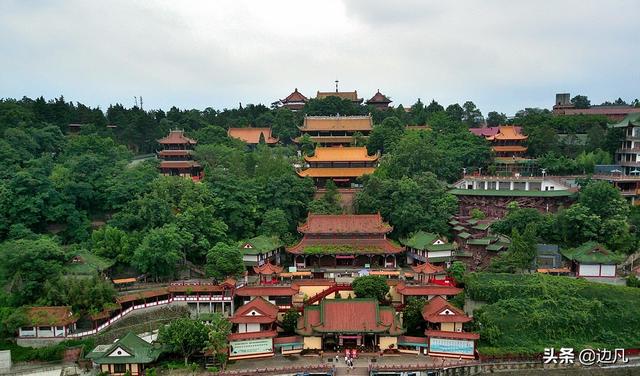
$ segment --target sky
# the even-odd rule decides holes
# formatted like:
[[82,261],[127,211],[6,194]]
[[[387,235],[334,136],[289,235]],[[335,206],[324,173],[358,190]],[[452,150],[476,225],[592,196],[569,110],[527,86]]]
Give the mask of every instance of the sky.
[[378,89],[393,100],[393,105],[412,105],[419,97],[424,103],[434,99],[445,106],[472,100],[483,112],[498,111],[510,115],[526,107],[551,108],[556,93],[586,94],[594,104],[620,97],[628,101],[640,97],[640,0],[523,1],[503,0],[436,1],[424,0],[379,1],[369,0],[277,1],[214,0],[146,1],[132,0],[0,0],[0,98],[59,97],[106,109],[113,102],[132,107],[135,96],[143,96],[145,109],[192,108],[230,108],[249,103],[270,105],[298,88],[304,95],[314,98],[316,91],[334,91],[336,79],[342,91],[358,90],[358,95],[368,100]]

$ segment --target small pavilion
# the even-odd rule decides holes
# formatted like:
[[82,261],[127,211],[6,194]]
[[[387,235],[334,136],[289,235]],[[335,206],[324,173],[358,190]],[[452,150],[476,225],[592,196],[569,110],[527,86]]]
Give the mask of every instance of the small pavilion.
[[415,276],[414,279],[423,283],[427,283],[432,282],[432,280],[438,279],[437,276],[441,276],[445,275],[444,267],[434,265],[428,262],[420,264],[411,266],[412,269]]
[[256,275],[258,275],[260,284],[268,284],[277,283],[278,279],[278,275],[283,272],[283,267],[272,264],[268,262],[258,266],[253,266],[253,269]]

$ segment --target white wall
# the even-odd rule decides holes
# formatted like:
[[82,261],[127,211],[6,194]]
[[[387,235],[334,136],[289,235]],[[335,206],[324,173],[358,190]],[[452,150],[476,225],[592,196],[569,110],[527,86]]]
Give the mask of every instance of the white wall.
[[578,273],[579,276],[593,276],[595,277],[600,276],[600,265],[598,264],[593,265],[589,264],[579,264],[579,268]]
[[608,277],[615,277],[616,273],[616,266],[614,265],[601,265],[601,276]]

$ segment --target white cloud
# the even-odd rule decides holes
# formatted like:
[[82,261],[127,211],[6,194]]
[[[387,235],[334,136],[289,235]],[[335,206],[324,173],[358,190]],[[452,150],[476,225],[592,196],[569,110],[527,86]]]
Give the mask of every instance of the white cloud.
[[621,96],[627,99],[640,96],[637,63],[640,59],[637,43],[639,5],[638,1],[454,1],[307,1],[113,1],[105,2],[74,0],[70,1],[5,1],[0,3],[0,70],[0,97],[64,95],[69,99],[102,106],[118,101],[130,104],[134,95],[143,95],[147,107],[232,107],[239,103],[269,103],[288,94],[295,86],[310,97],[318,90],[330,90],[337,77],[343,90],[357,89],[363,98],[371,96],[378,88],[395,99],[396,104],[412,104],[419,96],[425,101],[434,98],[444,104],[474,100],[485,113],[494,110],[511,113],[526,106],[550,106],[556,91],[588,94],[596,102]]

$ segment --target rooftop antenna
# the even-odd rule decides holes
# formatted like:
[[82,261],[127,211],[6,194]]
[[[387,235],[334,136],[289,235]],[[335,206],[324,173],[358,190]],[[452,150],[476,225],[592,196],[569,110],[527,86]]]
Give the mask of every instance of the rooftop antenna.
[[140,101],[140,108],[142,111],[143,107],[143,100],[142,96],[139,97]]
[[337,94],[338,92],[338,86],[339,80],[336,79],[335,82],[336,90],[335,88]]
[[134,103],[137,108],[138,106],[137,98],[135,95],[134,97]]

